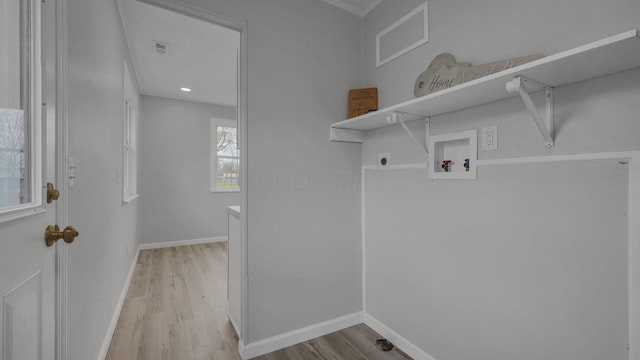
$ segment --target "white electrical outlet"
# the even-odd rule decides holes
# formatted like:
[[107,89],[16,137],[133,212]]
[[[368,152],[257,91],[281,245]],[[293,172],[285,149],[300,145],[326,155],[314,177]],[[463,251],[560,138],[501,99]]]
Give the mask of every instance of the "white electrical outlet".
[[377,168],[388,168],[390,165],[390,160],[391,154],[389,153],[379,153],[378,156]]
[[489,127],[485,127],[481,129],[481,140],[480,138],[481,147],[483,151],[496,151],[498,148],[498,131],[497,126],[491,126]]

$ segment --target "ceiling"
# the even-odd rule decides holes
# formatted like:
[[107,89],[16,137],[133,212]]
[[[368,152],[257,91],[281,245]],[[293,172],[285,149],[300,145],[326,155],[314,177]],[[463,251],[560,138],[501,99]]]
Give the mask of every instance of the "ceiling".
[[[117,0],[120,11],[126,36],[141,94],[176,99],[231,106],[236,106],[237,58],[237,49],[240,39],[239,33],[233,30],[169,11],[134,0]],[[167,54],[162,55],[155,52],[153,40],[168,44]],[[191,88],[191,92],[180,91],[182,87]]]
[[384,0],[322,0],[325,2],[333,5],[357,15],[363,17],[367,14],[374,8]]
[[[240,39],[239,33],[230,29],[170,11],[135,0],[117,0],[140,92],[145,95],[231,106],[236,106],[237,66],[237,49]],[[383,0],[321,0],[341,9],[363,17]],[[154,51],[154,40],[168,45],[167,54],[159,54]],[[191,88],[191,92],[180,91],[182,87]]]

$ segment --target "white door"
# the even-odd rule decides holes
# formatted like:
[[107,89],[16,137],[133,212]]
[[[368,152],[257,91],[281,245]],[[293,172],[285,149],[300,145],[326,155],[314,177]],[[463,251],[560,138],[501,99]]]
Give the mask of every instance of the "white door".
[[51,247],[45,245],[45,228],[56,222],[56,202],[47,203],[46,183],[55,183],[56,159],[55,134],[55,86],[50,79],[54,79],[55,63],[55,44],[42,45],[51,39],[55,39],[53,1],[47,6],[40,0],[0,0],[0,307],[0,360],[51,360],[55,359],[56,253],[59,246],[69,246],[62,241]]

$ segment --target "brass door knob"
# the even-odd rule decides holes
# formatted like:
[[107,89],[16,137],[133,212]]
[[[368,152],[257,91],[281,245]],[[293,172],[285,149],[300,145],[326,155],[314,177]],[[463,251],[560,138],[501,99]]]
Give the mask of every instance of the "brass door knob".
[[50,225],[46,228],[45,235],[45,244],[49,247],[54,245],[57,240],[63,239],[65,243],[72,243],[79,234],[73,226],[68,226],[61,232],[58,225]]

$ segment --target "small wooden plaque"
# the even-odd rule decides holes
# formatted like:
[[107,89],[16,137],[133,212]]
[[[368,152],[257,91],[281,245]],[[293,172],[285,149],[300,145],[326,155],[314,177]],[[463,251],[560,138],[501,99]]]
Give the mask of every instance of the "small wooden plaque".
[[369,113],[367,112],[378,110],[378,95],[377,88],[365,88],[363,89],[353,89],[349,91],[348,118],[351,118],[365,114]]

